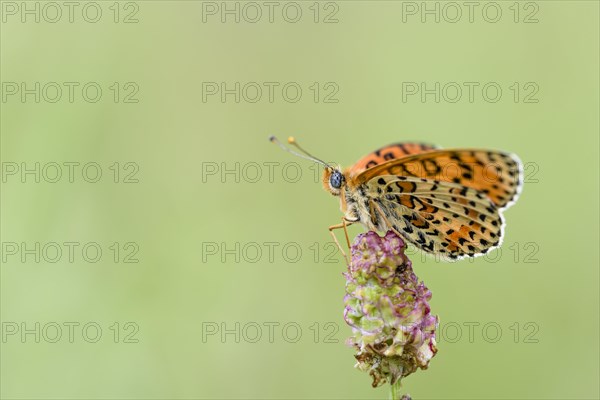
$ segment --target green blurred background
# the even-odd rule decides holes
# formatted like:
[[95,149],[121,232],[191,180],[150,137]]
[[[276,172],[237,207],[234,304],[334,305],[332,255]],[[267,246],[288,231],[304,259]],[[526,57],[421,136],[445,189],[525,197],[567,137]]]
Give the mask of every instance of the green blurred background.
[[[343,321],[344,265],[331,246],[326,227],[339,221],[338,201],[322,191],[311,164],[291,157],[266,141],[269,134],[293,135],[315,155],[347,166],[366,153],[390,142],[415,139],[448,147],[478,147],[515,151],[526,164],[526,185],[518,204],[508,211],[505,245],[487,258],[442,264],[413,252],[415,271],[433,292],[432,312],[440,316],[439,351],[428,369],[406,378],[403,389],[418,399],[599,398],[598,152],[599,60],[598,1],[476,2],[471,19],[464,3],[367,1],[253,3],[182,1],[158,1],[75,3],[72,23],[65,5],[60,19],[53,4],[3,1],[1,35],[2,266],[1,271],[1,398],[214,398],[355,399],[388,398],[388,387],[371,389],[369,376],[353,368],[353,351],[343,343],[351,332]],[[432,89],[440,81],[440,100],[406,93],[412,82]],[[482,96],[483,85],[502,88],[498,102]],[[221,81],[238,92],[221,99]],[[472,102],[464,82],[477,82]],[[93,103],[94,87],[102,88],[102,98]],[[76,242],[72,261],[65,242]],[[103,251],[99,261],[92,262],[98,247]],[[455,103],[456,85],[464,91]],[[240,13],[222,15],[224,7]],[[293,103],[297,86],[303,94]],[[74,87],[72,103],[66,85]],[[63,176],[54,180],[58,164]],[[255,103],[256,86],[263,90]],[[70,183],[69,164],[75,169]]]

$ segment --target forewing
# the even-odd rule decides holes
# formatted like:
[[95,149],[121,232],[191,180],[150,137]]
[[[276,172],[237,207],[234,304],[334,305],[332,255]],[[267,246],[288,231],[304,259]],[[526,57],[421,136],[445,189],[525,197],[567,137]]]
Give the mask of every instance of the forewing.
[[392,160],[365,170],[357,175],[349,175],[354,184],[362,184],[378,176],[391,175],[431,179],[453,183],[475,189],[486,195],[498,208],[506,208],[516,201],[522,185],[522,165],[519,159],[515,155],[498,151],[457,149],[453,150],[436,150]]
[[438,147],[429,144],[410,142],[403,143],[397,143],[386,146],[366,155],[360,159],[351,167],[349,171],[351,175],[357,175],[370,168],[380,165],[389,161],[397,159],[411,155],[423,153],[429,151],[434,150]]
[[439,254],[443,257],[453,259],[484,254],[491,249],[500,245],[503,232],[503,220],[500,209],[481,191],[459,184],[442,181],[411,177],[385,175],[371,179],[367,184],[367,192],[372,204],[372,220],[381,222],[385,221],[387,229],[393,229],[421,249],[430,253]]

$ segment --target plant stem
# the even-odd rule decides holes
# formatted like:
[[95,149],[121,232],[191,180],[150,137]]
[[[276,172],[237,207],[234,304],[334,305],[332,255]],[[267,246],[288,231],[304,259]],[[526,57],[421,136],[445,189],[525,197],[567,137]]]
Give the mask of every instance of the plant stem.
[[402,397],[400,392],[401,384],[401,379],[399,379],[393,384],[391,384],[391,399],[394,400],[401,400]]

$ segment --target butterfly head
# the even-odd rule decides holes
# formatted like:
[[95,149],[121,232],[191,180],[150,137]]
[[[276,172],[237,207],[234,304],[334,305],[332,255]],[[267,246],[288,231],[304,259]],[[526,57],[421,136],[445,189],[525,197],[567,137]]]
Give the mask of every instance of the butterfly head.
[[323,179],[322,183],[326,191],[330,192],[332,195],[339,196],[342,189],[346,183],[346,179],[343,173],[339,168],[331,167],[326,167],[323,174]]
[[346,184],[346,179],[340,168],[325,162],[313,156],[302,148],[298,144],[293,137],[288,137],[288,143],[296,147],[301,153],[292,150],[284,146],[275,136],[272,136],[268,139],[279,146],[284,150],[302,158],[315,162],[324,166],[325,167],[323,175],[323,184],[325,189],[334,195],[339,196],[342,188]]

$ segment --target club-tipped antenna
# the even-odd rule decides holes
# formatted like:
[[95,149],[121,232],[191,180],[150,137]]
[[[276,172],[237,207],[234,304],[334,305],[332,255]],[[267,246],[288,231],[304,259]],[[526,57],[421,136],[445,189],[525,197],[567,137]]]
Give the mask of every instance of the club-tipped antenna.
[[298,145],[294,138],[290,136],[288,139],[288,143],[298,148],[303,154],[301,154],[290,149],[285,146],[274,136],[270,136],[269,139],[272,142],[276,144],[284,150],[298,157],[312,161],[320,164],[328,168],[334,169],[331,165],[313,156]]

